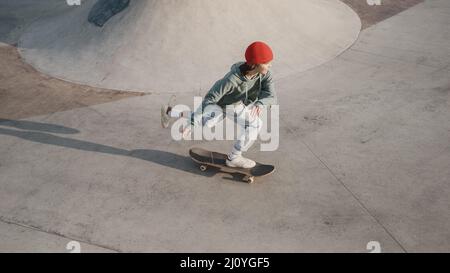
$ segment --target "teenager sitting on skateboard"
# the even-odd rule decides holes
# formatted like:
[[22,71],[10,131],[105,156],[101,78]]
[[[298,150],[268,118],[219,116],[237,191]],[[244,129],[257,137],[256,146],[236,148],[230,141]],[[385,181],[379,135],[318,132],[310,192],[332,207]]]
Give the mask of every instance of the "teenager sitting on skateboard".
[[[262,42],[253,42],[247,49],[245,53],[246,62],[240,62],[232,65],[230,72],[225,75],[222,79],[216,82],[203,99],[201,107],[191,114],[191,120],[190,125],[186,126],[183,131],[183,137],[189,136],[195,125],[213,127],[224,115],[214,115],[214,113],[208,110],[207,106],[212,105],[216,105],[224,109],[229,105],[233,105],[234,112],[237,117],[236,121],[244,129],[242,133],[234,144],[226,162],[229,167],[251,168],[255,166],[255,161],[242,156],[242,153],[247,151],[256,139],[262,126],[262,121],[259,117],[262,112],[263,107],[267,107],[276,103],[276,97],[272,75],[269,69],[273,58],[273,54],[271,48],[266,44]],[[171,110],[173,106],[169,105],[163,105],[161,111],[161,123],[164,128],[168,127],[171,118],[178,118],[184,115]],[[197,120],[202,124],[195,124]]]

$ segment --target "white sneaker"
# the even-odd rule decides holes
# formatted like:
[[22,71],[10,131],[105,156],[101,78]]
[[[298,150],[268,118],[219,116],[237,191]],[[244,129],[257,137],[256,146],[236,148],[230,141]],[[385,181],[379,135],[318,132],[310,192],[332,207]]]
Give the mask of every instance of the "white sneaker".
[[168,128],[171,118],[168,113],[171,110],[169,106],[167,105],[162,105],[161,108],[161,126],[164,128]]
[[256,162],[250,159],[246,158],[242,156],[238,156],[231,160],[228,158],[226,161],[226,165],[230,167],[249,168],[253,168],[256,164]]
[[161,106],[161,124],[163,128],[168,128],[171,120],[171,115],[170,117],[169,112],[171,111],[174,101],[175,97],[176,96],[172,95],[167,104]]

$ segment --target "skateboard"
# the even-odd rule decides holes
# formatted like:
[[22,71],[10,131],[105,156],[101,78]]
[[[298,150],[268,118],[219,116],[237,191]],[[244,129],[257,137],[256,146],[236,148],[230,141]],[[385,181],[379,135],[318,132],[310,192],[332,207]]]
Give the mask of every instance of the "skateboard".
[[261,177],[273,173],[275,169],[274,165],[269,165],[263,164],[256,162],[256,165],[252,168],[248,169],[236,167],[230,167],[226,165],[227,155],[222,153],[207,150],[200,148],[191,148],[189,151],[190,156],[194,162],[198,163],[201,171],[206,171],[208,167],[213,167],[217,168],[221,171],[229,173],[239,173],[244,175],[243,180],[248,183],[253,183],[256,176],[257,177]]

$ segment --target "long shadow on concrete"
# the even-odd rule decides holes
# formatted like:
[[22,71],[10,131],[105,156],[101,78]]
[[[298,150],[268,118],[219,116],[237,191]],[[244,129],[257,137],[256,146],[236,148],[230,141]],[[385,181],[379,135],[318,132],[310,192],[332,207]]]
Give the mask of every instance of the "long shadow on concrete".
[[[214,176],[216,172],[213,171],[201,172],[189,156],[183,156],[164,151],[149,149],[144,149],[128,150],[100,144],[87,141],[58,136],[41,131],[46,131],[54,133],[72,134],[80,132],[78,130],[58,125],[28,121],[10,120],[0,119],[0,126],[9,126],[32,131],[15,130],[7,128],[0,127],[0,134],[17,137],[26,140],[46,144],[80,150],[131,157],[155,163],[164,166],[184,171],[190,173],[209,177]],[[234,176],[232,180],[238,180],[238,177]]]
[[76,134],[80,132],[80,131],[75,129],[59,125],[52,124],[46,123],[35,122],[22,120],[16,120],[6,119],[0,118],[0,125],[4,126],[13,127],[18,129],[36,131],[43,131],[52,133],[67,134]]

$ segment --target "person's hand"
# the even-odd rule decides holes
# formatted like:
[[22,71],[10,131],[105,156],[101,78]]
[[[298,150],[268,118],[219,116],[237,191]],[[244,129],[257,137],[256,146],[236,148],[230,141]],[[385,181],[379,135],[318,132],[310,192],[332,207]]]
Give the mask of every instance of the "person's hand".
[[189,139],[189,138],[191,134],[192,129],[192,125],[190,124],[188,124],[183,128],[182,133],[182,138],[185,140]]
[[251,118],[259,117],[260,116],[262,111],[262,107],[258,106],[259,105],[254,105],[251,110],[250,114]]

